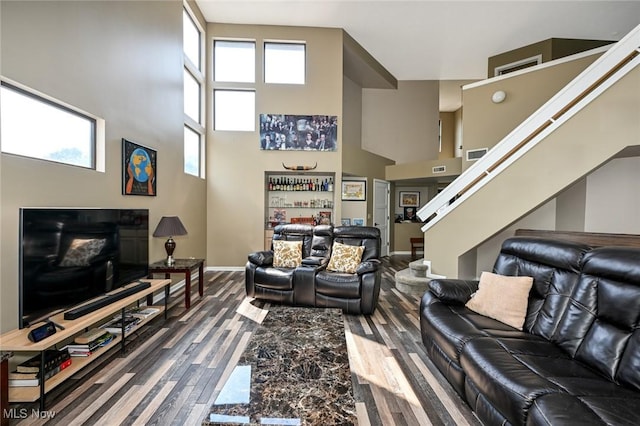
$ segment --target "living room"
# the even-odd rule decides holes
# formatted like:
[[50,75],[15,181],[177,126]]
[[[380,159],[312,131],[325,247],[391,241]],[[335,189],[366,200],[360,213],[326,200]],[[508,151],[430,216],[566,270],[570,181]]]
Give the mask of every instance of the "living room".
[[[363,151],[359,145],[362,131],[358,126],[346,126],[348,115],[342,93],[359,89],[345,79],[342,66],[343,31],[335,28],[289,28],[207,24],[207,29],[228,37],[305,40],[308,48],[308,85],[293,89],[270,88],[258,82],[257,113],[316,113],[339,116],[345,122],[340,151],[309,154],[297,152],[273,153],[259,151],[256,133],[213,132],[211,115],[206,115],[207,143],[200,178],[183,173],[183,142],[184,138],[182,12],[182,2],[1,2],[2,31],[2,76],[36,91],[88,112],[104,120],[104,147],[98,147],[98,171],[3,154],[0,164],[2,191],[2,263],[0,281],[1,303],[0,332],[17,327],[19,209],[24,206],[149,208],[150,226],[154,227],[162,216],[178,215],[189,232],[187,237],[178,238],[177,256],[205,258],[208,271],[239,270],[245,264],[247,254],[262,247],[264,242],[264,171],[282,169],[282,165],[317,165],[317,169],[341,176],[345,174],[384,179],[384,168],[392,161]],[[157,194],[151,197],[127,196],[122,194],[122,137],[157,151]],[[150,259],[157,260],[165,257],[164,238],[151,238]],[[637,168],[635,163],[625,164],[627,177]],[[335,217],[341,217],[341,207],[336,205]],[[437,126],[437,111],[433,111],[433,126]],[[629,189],[623,196],[636,197]]]

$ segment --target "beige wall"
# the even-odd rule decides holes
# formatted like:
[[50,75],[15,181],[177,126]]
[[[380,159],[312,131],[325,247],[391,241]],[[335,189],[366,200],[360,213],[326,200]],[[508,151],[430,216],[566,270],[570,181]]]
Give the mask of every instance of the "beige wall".
[[585,214],[587,209],[586,202],[587,179],[583,178],[566,189],[556,197],[556,230],[571,231],[575,231],[580,232],[585,231]]
[[473,278],[478,279],[483,271],[487,271],[491,272],[496,259],[499,253],[502,244],[505,239],[514,236],[516,229],[556,230],[556,217],[557,203],[556,199],[553,199],[537,208],[525,216],[502,230],[481,244],[475,250],[477,254],[475,275],[471,276],[465,276],[465,278]]
[[611,43],[610,41],[555,38],[551,38],[540,42],[525,46],[506,52],[488,58],[488,72],[487,77],[495,77],[495,68],[541,55],[542,63],[599,47]]
[[[398,90],[380,89],[364,89],[362,99],[362,147],[374,153],[393,160],[397,163],[406,163],[423,160],[438,159],[439,85],[437,81],[398,81]],[[404,149],[397,149],[400,145]]]
[[[6,2],[2,1],[1,52],[2,75],[103,118],[106,125],[106,172],[100,172],[3,154],[1,161],[2,220],[1,295],[1,329],[5,331],[17,325],[18,284],[18,208],[25,206],[149,208],[151,232],[163,215],[179,215],[189,232],[188,236],[177,239],[176,256],[205,256],[205,181],[183,174],[182,7],[181,2]],[[124,137],[157,150],[157,197],[121,196],[121,141]],[[155,261],[164,257],[163,238],[150,240],[150,258]]]
[[410,253],[411,249],[410,238],[421,238],[425,235],[421,230],[422,223],[393,223],[394,232],[393,247],[393,252]]
[[[394,163],[393,161],[362,149],[362,88],[356,83],[345,77],[343,81],[343,124],[342,172],[344,178],[359,177],[367,181],[366,188],[367,194],[365,203],[359,202],[349,202],[341,203],[342,208],[356,211],[343,211],[341,216],[346,218],[359,217],[365,218],[368,225],[372,225],[373,200],[374,186],[373,179],[385,179],[385,167]],[[337,200],[341,197],[336,194]]]
[[[568,62],[526,73],[488,80],[484,83],[466,86],[463,91],[464,118],[462,122],[463,126],[463,148],[464,152],[462,166],[463,171],[472,165],[473,161],[466,161],[466,151],[481,148],[491,148],[547,101],[563,87],[596,59],[600,55],[593,55],[588,57]],[[507,96],[505,101],[499,104],[494,104],[491,100],[492,94],[498,90],[505,91]]]
[[455,155],[455,146],[456,116],[456,112],[440,112],[441,132],[441,136],[440,151],[438,155],[438,159],[444,159],[453,158]]
[[[584,230],[590,232],[602,232],[640,234],[640,193],[637,188],[640,181],[640,157],[614,159],[592,173],[587,177],[586,200],[586,212]],[[636,86],[636,90],[640,88],[640,86]],[[639,139],[635,142],[640,143]]]
[[[210,71],[208,88],[247,87],[256,87],[256,132],[233,132],[213,131],[209,113],[207,145],[207,188],[206,203],[207,225],[207,265],[220,267],[240,267],[245,265],[248,253],[262,249],[264,242],[264,171],[283,171],[282,163],[289,165],[312,165],[317,162],[316,172],[336,172],[336,188],[340,188],[341,182],[344,119],[342,111],[343,70],[342,65],[342,29],[330,29],[218,24],[210,22],[208,29],[207,51],[211,53],[213,39],[217,37],[255,40],[257,53],[256,66],[256,85],[246,85],[213,83]],[[259,150],[258,115],[262,113],[293,114],[318,114],[338,116],[338,150],[334,152],[307,152],[301,151],[283,152],[263,151]],[[306,85],[268,85],[263,83],[262,66],[262,46],[265,40],[281,40],[304,41],[306,45],[307,61]],[[337,218],[341,217],[341,206],[337,203],[334,213]]]

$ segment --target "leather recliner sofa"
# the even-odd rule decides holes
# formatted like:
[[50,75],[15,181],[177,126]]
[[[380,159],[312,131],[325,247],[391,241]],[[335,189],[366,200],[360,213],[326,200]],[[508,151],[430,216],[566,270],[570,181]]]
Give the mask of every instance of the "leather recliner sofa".
[[522,331],[472,311],[464,305],[478,288],[478,280],[434,279],[421,300],[420,317],[422,340],[432,361],[485,425],[640,425],[640,280],[640,249],[615,247],[591,248],[582,244],[529,237],[514,237],[504,241],[492,272],[502,275],[534,277]]
[[[352,314],[372,314],[376,307],[380,289],[381,271],[379,258],[381,241],[379,229],[372,227],[342,226],[321,225],[284,224],[274,227],[273,240],[302,241],[302,264],[294,268],[273,267],[273,250],[260,251],[249,254],[246,269],[245,279],[247,296],[289,305],[318,307],[341,308],[344,312]],[[331,256],[332,247],[334,242],[355,246],[364,246],[362,260],[354,274],[326,270]]]

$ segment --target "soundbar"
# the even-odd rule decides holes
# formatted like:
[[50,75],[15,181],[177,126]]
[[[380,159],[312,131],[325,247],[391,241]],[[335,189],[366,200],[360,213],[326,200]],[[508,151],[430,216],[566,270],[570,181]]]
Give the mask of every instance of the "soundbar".
[[106,295],[91,302],[65,312],[64,317],[65,320],[74,320],[117,301],[144,290],[150,287],[152,283],[139,281],[139,284],[123,289],[117,293]]

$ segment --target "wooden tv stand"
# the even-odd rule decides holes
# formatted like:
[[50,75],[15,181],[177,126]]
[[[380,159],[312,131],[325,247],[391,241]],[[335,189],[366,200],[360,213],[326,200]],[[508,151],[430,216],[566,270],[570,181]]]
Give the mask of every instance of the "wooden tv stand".
[[[8,352],[40,352],[41,357],[44,357],[44,351],[61,343],[71,343],[74,337],[86,331],[93,326],[112,317],[120,311],[124,316],[125,308],[138,303],[142,299],[164,289],[164,306],[152,306],[160,311],[142,320],[130,333],[162,313],[166,316],[169,288],[171,281],[166,279],[144,279],[152,285],[147,288],[74,320],[65,320],[62,312],[49,319],[65,329],[57,329],[56,333],[38,342],[32,342],[27,338],[30,328],[16,329],[0,335],[0,350]],[[120,343],[123,352],[125,348],[125,339],[119,333],[109,344],[98,349],[87,357],[73,357],[71,365],[47,380],[41,381],[39,386],[25,387],[9,387],[9,402],[34,402],[39,400],[41,412],[45,407],[45,398],[46,394],[77,372],[102,356],[111,348]],[[113,294],[123,289],[119,289],[106,294]],[[133,283],[122,288],[126,288],[137,283]]]

